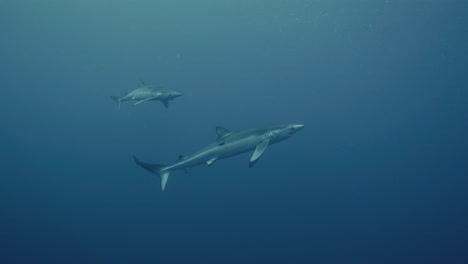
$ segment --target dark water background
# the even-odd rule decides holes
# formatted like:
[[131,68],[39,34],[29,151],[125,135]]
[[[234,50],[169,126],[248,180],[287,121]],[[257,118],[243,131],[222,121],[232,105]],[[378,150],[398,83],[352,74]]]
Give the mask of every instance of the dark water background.
[[[0,0],[1,169],[0,196],[0,263],[413,263],[467,263],[468,233],[468,122],[468,1],[459,0],[354,0],[288,1],[272,0],[56,1]],[[255,168],[248,169],[249,154],[218,162],[212,167],[197,167],[189,174],[173,173],[163,194],[160,190],[159,179],[133,164],[132,153],[147,161],[171,164],[179,154],[190,154],[214,140],[216,124],[235,130],[265,125],[302,122],[307,126],[292,138],[269,148]],[[120,112],[109,97],[136,88],[140,79],[184,93],[166,109],[158,102],[149,102],[134,108],[125,105]]]

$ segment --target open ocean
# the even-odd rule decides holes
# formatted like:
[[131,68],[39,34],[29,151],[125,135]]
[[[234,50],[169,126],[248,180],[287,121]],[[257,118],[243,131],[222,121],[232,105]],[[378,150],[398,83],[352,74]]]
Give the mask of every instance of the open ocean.
[[[0,119],[0,263],[331,263],[412,263],[468,263],[468,0],[105,0],[0,0]],[[194,169],[189,173],[173,172],[163,193],[158,177],[135,165],[132,154],[148,162],[173,164],[179,156],[193,153],[216,140],[215,126],[236,130],[288,123],[303,123],[305,128],[286,141],[270,146],[254,168],[247,167],[251,152]],[[136,89],[141,81],[183,93],[166,108],[159,102],[146,102],[136,106],[122,105],[122,110],[108,97]]]

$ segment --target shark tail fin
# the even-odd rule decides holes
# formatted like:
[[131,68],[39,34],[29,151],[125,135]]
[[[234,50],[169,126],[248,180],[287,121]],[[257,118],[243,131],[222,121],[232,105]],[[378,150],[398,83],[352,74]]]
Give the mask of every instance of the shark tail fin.
[[119,97],[117,96],[110,96],[110,98],[114,100],[114,101],[118,103],[118,108],[120,112],[121,105],[121,101]]
[[143,162],[134,156],[133,155],[134,161],[135,159],[136,164],[154,174],[159,176],[161,181],[161,189],[163,192],[165,188],[170,174],[170,170],[165,170],[166,165],[158,164],[152,164]]

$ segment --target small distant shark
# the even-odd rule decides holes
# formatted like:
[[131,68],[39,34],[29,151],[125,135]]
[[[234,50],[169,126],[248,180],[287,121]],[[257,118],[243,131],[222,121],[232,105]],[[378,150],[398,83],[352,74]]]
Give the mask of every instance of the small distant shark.
[[156,100],[161,101],[167,109],[169,105],[168,101],[178,97],[182,95],[182,94],[176,91],[171,90],[167,89],[158,88],[147,85],[142,81],[140,87],[132,91],[121,97],[117,96],[111,96],[111,98],[119,104],[119,111],[122,103],[127,102],[134,102],[133,107],[144,102],[152,100]]
[[234,132],[219,126],[215,128],[218,135],[218,139],[207,147],[189,156],[180,156],[175,164],[168,166],[157,164],[146,163],[139,160],[134,156],[133,157],[137,165],[159,176],[161,183],[161,190],[164,191],[169,176],[172,171],[179,170],[186,170],[192,167],[204,164],[211,166],[215,161],[233,156],[253,150],[253,154],[250,159],[249,167],[254,166],[269,145],[286,140],[305,126],[301,124],[288,125],[276,126],[252,129]]

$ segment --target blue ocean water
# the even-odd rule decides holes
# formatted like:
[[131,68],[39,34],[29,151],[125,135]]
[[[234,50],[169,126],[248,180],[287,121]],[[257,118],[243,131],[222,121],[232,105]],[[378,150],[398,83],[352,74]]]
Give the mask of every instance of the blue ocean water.
[[[468,223],[468,139],[468,36],[467,1],[453,0],[400,1],[396,0],[198,0],[113,1],[1,0],[0,5],[0,81],[2,89],[0,143],[2,166],[0,181],[0,263],[467,263]],[[304,123],[305,128],[288,140],[270,147],[256,166],[248,169],[249,153],[218,162],[211,167],[196,167],[188,174],[172,173],[165,191],[161,193],[158,178],[135,165],[131,154],[150,162],[172,164],[180,154],[191,154],[216,139],[215,126],[220,125],[233,130],[284,123]],[[184,93],[166,109],[158,102],[148,102],[135,107],[124,105],[120,112],[110,97],[136,88],[140,80]]]

